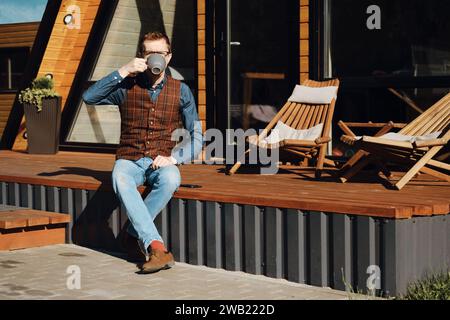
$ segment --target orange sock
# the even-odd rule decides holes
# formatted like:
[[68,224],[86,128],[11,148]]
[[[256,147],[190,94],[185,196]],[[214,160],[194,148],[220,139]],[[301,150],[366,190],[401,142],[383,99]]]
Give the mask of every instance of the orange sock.
[[156,240],[155,240],[151,242],[150,246],[152,250],[164,251],[168,251],[167,250],[163,242]]

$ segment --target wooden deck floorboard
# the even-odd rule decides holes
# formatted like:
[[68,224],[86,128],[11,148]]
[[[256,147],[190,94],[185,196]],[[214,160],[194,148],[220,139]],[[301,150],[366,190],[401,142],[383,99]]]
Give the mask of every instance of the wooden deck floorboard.
[[[311,172],[295,167],[284,166],[277,175],[261,175],[243,170],[232,176],[225,176],[223,165],[182,165],[180,169],[182,176],[182,184],[192,184],[201,185],[199,189],[181,188],[174,196],[180,198],[277,207],[316,211],[365,215],[392,218],[408,218],[414,216],[449,214],[450,210],[450,184],[436,180],[428,175],[420,175],[400,191],[387,189],[373,174],[364,174],[345,184],[341,184],[333,176],[325,174],[321,181],[314,180]],[[27,153],[2,150],[0,154],[0,181],[33,184],[91,190],[104,189],[111,189],[111,173],[114,163],[114,155],[74,152],[60,152],[56,155],[31,155]],[[141,186],[140,191],[144,192],[145,188]]]

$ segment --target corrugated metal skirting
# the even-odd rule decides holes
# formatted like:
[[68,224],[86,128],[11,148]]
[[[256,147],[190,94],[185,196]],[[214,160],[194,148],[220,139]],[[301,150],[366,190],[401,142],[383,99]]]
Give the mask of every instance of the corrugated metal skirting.
[[[395,220],[321,212],[307,212],[298,210],[180,199],[173,199],[156,219],[156,223],[165,241],[173,253],[177,261],[280,278],[295,282],[344,290],[351,286],[354,291],[366,291],[369,276],[368,267],[373,266],[380,268],[381,288],[378,293],[392,296],[404,292],[408,283],[423,276],[428,272],[436,272],[450,266],[450,216],[418,217],[407,220]],[[125,210],[120,204],[112,191],[96,191],[0,182],[0,203],[70,214],[73,220],[68,228],[67,241],[79,245],[113,251],[121,251],[120,239],[126,228],[127,218]]]

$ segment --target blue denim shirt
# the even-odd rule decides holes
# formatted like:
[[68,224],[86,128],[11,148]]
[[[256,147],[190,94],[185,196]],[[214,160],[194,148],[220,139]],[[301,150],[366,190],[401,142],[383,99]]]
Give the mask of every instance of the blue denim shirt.
[[[184,135],[182,142],[177,145],[172,151],[172,155],[179,164],[190,162],[197,158],[201,151],[203,142],[201,124],[199,120],[194,97],[190,89],[185,83],[181,83],[180,102],[180,111],[184,127],[190,135],[189,140]],[[120,105],[126,100],[127,94],[127,86],[126,81],[120,75],[118,71],[115,71],[98,81],[82,94],[83,101],[87,104],[94,105]],[[154,103],[166,82],[166,77],[165,79],[154,88],[149,86],[148,91],[150,97]]]

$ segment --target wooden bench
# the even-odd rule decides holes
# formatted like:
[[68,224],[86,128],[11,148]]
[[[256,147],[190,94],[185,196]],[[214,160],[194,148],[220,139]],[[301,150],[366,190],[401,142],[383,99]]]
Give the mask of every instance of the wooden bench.
[[13,250],[20,249],[65,243],[65,236],[66,224],[70,222],[70,216],[66,214],[62,214],[16,207],[0,205],[0,250]]

